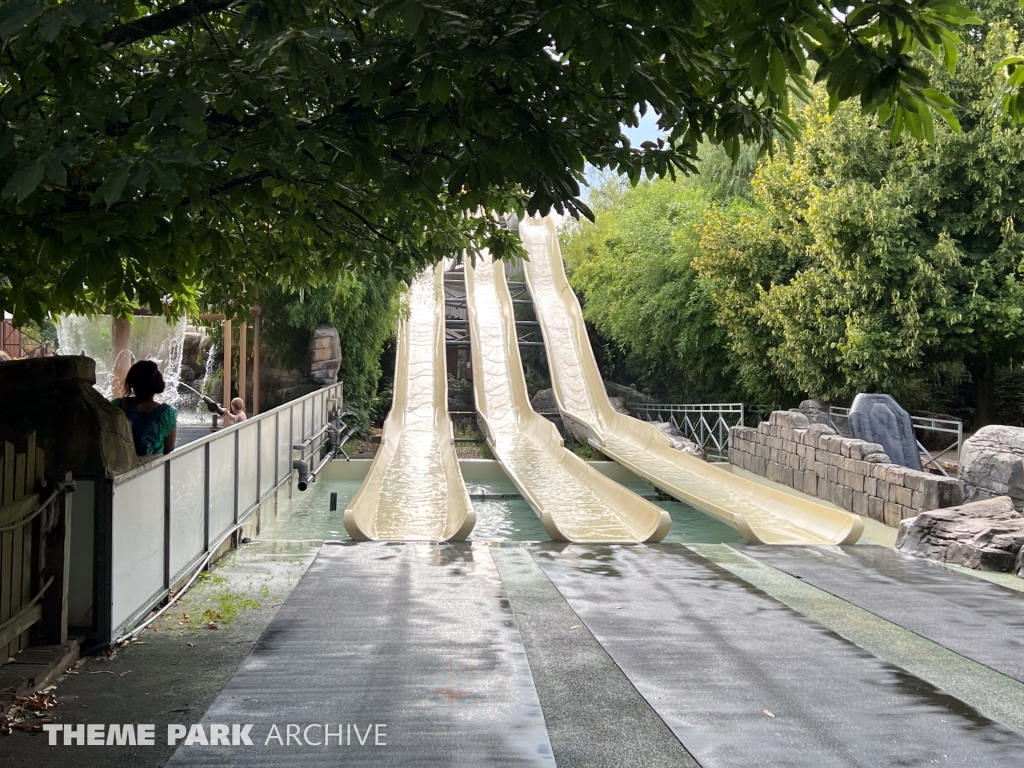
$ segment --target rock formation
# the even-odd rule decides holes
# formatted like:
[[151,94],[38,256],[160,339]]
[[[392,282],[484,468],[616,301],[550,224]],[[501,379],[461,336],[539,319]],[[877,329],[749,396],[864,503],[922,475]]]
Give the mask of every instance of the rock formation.
[[799,411],[805,415],[811,424],[820,424],[829,425],[828,405],[821,400],[813,399],[809,399],[801,402],[799,406]]
[[1009,497],[1018,511],[1024,511],[1024,429],[1010,426],[993,425],[983,427],[964,443],[961,451],[958,475],[963,489],[965,501],[976,501],[1005,495]]
[[1019,566],[1019,554],[1024,544],[1024,515],[1017,511],[1008,495],[926,512],[901,522],[895,548],[904,553],[978,569],[1008,572]]
[[910,416],[890,395],[861,393],[857,395],[849,413],[849,417],[854,437],[881,445],[892,462],[918,471],[922,469],[919,454]]
[[309,352],[307,376],[314,384],[324,386],[336,383],[342,360],[342,353],[339,333],[332,325],[320,324],[314,331],[309,347]]
[[664,434],[668,437],[673,448],[706,461],[705,453],[698,444],[684,435],[675,425],[670,422],[656,422],[654,425]]

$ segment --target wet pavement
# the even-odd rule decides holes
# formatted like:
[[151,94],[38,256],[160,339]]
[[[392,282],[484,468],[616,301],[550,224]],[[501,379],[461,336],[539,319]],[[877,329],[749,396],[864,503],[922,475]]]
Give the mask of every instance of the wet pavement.
[[[1014,635],[1019,636],[1021,594],[962,573],[877,548],[770,548],[731,543],[636,545],[572,545],[491,540],[457,545],[326,543],[258,541],[233,554],[151,632],[109,659],[93,657],[58,685],[57,723],[154,722],[160,735],[168,724],[251,724],[252,747],[172,746],[103,748],[49,747],[43,734],[0,736],[0,764],[13,766],[200,765],[556,766],[560,768],[809,766],[1018,766],[1024,745],[1024,684],[1013,679]],[[297,535],[313,523],[284,515],[264,532]],[[227,612],[225,599],[241,606],[237,617],[206,630],[206,610]],[[346,732],[341,748],[300,742],[322,740],[323,724]]]
[[941,563],[903,555],[884,547],[846,547],[827,550],[811,547],[774,548],[750,547],[745,550],[749,555],[802,580],[1020,682],[1024,682],[1024,593],[968,576],[955,579]]
[[[872,614],[866,623],[863,609],[801,582],[798,587],[832,601],[833,613],[799,610],[697,551],[702,546],[482,543],[458,545],[394,544],[327,545],[264,636],[204,717],[204,723],[250,721],[261,734],[277,723],[387,722],[388,743],[377,750],[345,748],[346,765],[417,765],[700,766],[719,768],[771,765],[819,767],[904,765],[1019,766],[1024,736],[993,713],[1018,726],[1024,721],[1024,685],[981,666],[975,674],[998,692],[999,705],[971,689],[960,668],[943,676],[941,660],[917,675],[892,659],[877,640],[907,644],[913,654],[930,641]],[[297,743],[283,752],[274,742],[261,748],[181,747],[170,765],[327,765],[339,755],[323,747]],[[949,594],[998,586],[939,567],[932,576],[934,595],[918,594],[916,600],[941,605],[942,583]],[[733,545],[703,545],[710,555],[728,553],[784,580],[798,580],[747,555],[786,557],[798,551]],[[867,563],[881,555],[872,548],[856,548]]]

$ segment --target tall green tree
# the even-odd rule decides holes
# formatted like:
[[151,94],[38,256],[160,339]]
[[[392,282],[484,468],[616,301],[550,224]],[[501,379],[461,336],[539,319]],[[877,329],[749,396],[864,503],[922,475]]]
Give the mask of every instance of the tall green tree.
[[344,382],[346,409],[365,412],[370,409],[381,376],[380,359],[385,343],[393,334],[399,311],[404,284],[396,275],[372,278],[348,278],[326,286],[300,291],[288,291],[274,286],[260,297],[265,342],[285,365],[302,371],[307,364],[308,346],[311,334],[320,323],[327,323],[338,329],[342,348],[342,365],[338,378]]
[[[953,61],[958,29],[971,15],[953,0],[743,0],[661,4],[638,0],[611,3],[586,0],[458,0],[437,4],[411,0],[12,0],[0,6],[0,304],[22,318],[53,312],[127,311],[140,304],[177,314],[200,301],[229,308],[247,301],[256,285],[273,281],[289,288],[326,284],[351,271],[402,271],[459,251],[472,240],[503,256],[516,246],[480,209],[589,212],[579,197],[586,162],[638,178],[693,168],[698,146],[706,137],[736,153],[742,141],[762,145],[795,137],[789,90],[806,93],[809,60],[816,62],[815,77],[836,101],[859,97],[865,109],[884,109],[895,130],[931,136],[934,113],[951,120],[948,100],[932,88],[916,57],[927,50]],[[671,140],[633,147],[621,132],[645,109],[654,109]]]
[[976,426],[992,422],[996,366],[1024,359],[1024,134],[1006,125],[992,105],[998,101],[1000,84],[991,76],[994,65],[1007,56],[1019,53],[1024,16],[1015,8],[1013,21],[1002,21],[1005,11],[997,6],[983,6],[982,14],[994,19],[966,41],[954,76],[936,69],[932,76],[960,104],[956,111],[963,133],[939,127],[934,145],[902,140],[894,145],[875,119],[847,105],[830,114],[827,96],[820,94],[803,111],[804,134],[791,157],[781,152],[762,166],[753,182],[758,209],[713,212],[702,228],[701,255],[695,262],[701,274],[712,283],[723,326],[729,331],[732,350],[750,380],[759,378],[784,391],[834,398],[865,390],[899,391],[931,365],[953,361],[970,366],[976,385]]
[[[691,263],[697,255],[698,239],[695,227],[714,198],[707,188],[691,180],[676,182],[664,178],[625,189],[620,182],[611,182],[594,194],[596,221],[572,225],[563,233],[565,256],[572,286],[583,294],[584,317],[602,335],[624,351],[626,367],[638,381],[674,401],[695,402],[736,397],[739,391],[730,380],[730,367],[721,354],[726,345],[723,329],[716,324],[715,305]],[[732,189],[741,183],[711,174],[706,179],[713,189]],[[713,162],[716,171],[732,167]]]

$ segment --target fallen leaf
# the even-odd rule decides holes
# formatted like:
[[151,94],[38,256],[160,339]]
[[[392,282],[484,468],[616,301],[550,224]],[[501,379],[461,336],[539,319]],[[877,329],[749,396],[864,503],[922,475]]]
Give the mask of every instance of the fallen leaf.
[[193,648],[195,647],[195,644],[191,642],[188,642],[187,645],[188,647]]
[[764,714],[770,717],[774,718],[777,716],[770,711],[766,709],[762,711],[764,712]]
[[206,629],[217,630],[221,628],[214,623],[212,622],[208,623]]

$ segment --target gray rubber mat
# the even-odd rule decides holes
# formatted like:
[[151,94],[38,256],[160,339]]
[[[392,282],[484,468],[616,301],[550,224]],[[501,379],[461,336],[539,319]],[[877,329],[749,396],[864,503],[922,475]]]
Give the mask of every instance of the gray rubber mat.
[[[203,724],[253,724],[250,734],[253,746],[181,746],[167,764],[175,766],[455,766],[554,766],[545,725],[524,650],[490,553],[485,545],[326,544],[265,633],[202,719]],[[266,741],[275,724],[284,741],[288,724],[300,726],[295,741],[304,739],[306,725],[328,723],[335,734],[341,723],[343,745],[313,746]],[[377,730],[366,736],[370,724],[385,724],[384,746],[376,746]],[[323,729],[314,727],[308,734],[310,741],[323,741]],[[347,728],[357,724],[364,744]]]
[[537,562],[616,663],[704,768],[874,766],[1020,766],[1024,737],[891,664],[873,656],[680,545],[596,546],[542,544],[529,547]]
[[780,547],[736,546],[737,550],[909,630],[966,657],[1024,683],[1024,594],[966,574],[957,573],[937,563],[901,554],[881,546],[848,546],[839,551],[808,547]]

